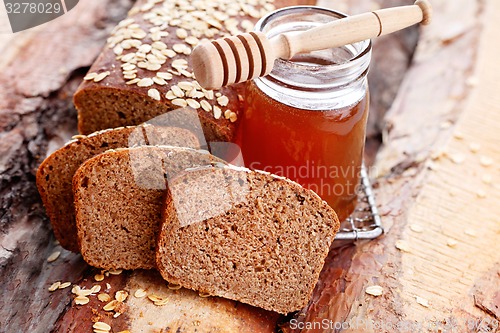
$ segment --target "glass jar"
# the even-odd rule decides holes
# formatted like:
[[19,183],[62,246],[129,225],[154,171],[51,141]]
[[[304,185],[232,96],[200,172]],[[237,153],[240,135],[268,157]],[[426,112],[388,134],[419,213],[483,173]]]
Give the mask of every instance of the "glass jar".
[[[247,167],[266,171],[289,178],[316,192],[336,211],[341,221],[349,216],[355,208],[365,141],[368,110],[368,85],[366,77],[371,59],[371,42],[367,40],[346,46],[298,55],[289,60],[278,59],[271,74],[247,83],[246,104],[238,134],[243,158]],[[319,7],[297,6],[278,10],[261,19],[254,30],[264,32],[269,38],[282,33],[309,29],[346,16],[335,11]]]

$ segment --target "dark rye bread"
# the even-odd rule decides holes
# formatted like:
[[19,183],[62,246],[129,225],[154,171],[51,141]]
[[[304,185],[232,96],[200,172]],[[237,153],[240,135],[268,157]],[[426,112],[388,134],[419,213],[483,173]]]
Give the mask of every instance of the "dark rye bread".
[[238,115],[241,111],[244,91],[244,85],[237,85],[216,91],[205,91],[198,86],[192,74],[192,69],[188,63],[189,55],[198,42],[204,39],[211,39],[251,30],[258,19],[275,8],[301,4],[315,4],[310,0],[246,0],[238,1],[216,0],[198,0],[194,1],[174,0],[157,1],[153,0],[139,0],[129,13],[128,17],[114,29],[105,47],[74,96],[74,102],[78,112],[78,125],[80,133],[87,134],[105,128],[139,124],[164,113],[188,105],[197,110],[207,141],[232,141],[237,124]]
[[76,228],[72,186],[73,176],[82,163],[90,158],[110,149],[151,144],[152,145],[166,145],[188,147],[198,149],[200,145],[195,135],[186,129],[171,127],[159,127],[151,125],[143,125],[130,127],[113,129],[98,132],[88,136],[78,136],[63,147],[56,151],[44,160],[38,169],[36,179],[37,186],[57,240],[65,249],[75,252],[79,252]]
[[169,192],[163,213],[163,222],[157,245],[156,260],[158,270],[167,281],[211,295],[227,298],[284,314],[299,310],[306,305],[316,284],[332,241],[339,227],[339,222],[334,211],[314,193],[289,180],[266,173],[231,167],[187,169],[169,182]]
[[103,153],[85,162],[77,171],[73,179],[77,229],[81,252],[85,261],[95,267],[106,269],[150,269],[155,267],[155,248],[161,221],[161,215],[168,179],[187,168],[210,165],[224,162],[205,151],[175,147],[157,146],[143,146],[135,148],[126,148]]

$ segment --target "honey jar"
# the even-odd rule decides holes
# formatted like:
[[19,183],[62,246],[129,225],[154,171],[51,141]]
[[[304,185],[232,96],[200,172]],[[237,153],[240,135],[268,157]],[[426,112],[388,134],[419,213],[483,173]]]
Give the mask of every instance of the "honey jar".
[[[246,103],[239,129],[238,138],[244,160],[247,167],[266,171],[289,178],[314,191],[336,211],[341,221],[349,216],[355,208],[365,141],[369,97],[367,75],[371,57],[371,42],[367,40],[350,45],[298,55],[289,60],[277,59],[270,75],[247,82]],[[254,30],[264,32],[269,38],[281,33],[305,30],[346,16],[338,12],[320,7],[296,6],[278,10],[261,19]]]

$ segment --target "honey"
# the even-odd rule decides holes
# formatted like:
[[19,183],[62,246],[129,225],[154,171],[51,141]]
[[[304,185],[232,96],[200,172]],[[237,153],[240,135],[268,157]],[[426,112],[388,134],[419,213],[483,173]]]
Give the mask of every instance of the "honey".
[[[340,220],[347,218],[355,208],[362,164],[368,111],[368,87],[366,78],[371,52],[371,45],[369,40],[344,47],[304,54],[290,60],[277,60],[271,75],[247,83],[246,103],[239,130],[238,139],[245,165],[250,168],[267,171],[293,180],[321,196],[337,213]],[[269,36],[285,31],[306,29],[344,15],[326,9],[311,7],[290,7],[273,13],[259,22],[255,29],[265,32]]]
[[350,107],[318,112],[294,108],[275,101],[258,89],[252,82],[247,93],[247,105],[241,130],[245,139],[240,143],[244,160],[248,168],[262,170],[291,179],[320,195],[329,205],[335,209],[340,218],[345,219],[354,209],[361,165],[362,161],[367,117],[367,97]]

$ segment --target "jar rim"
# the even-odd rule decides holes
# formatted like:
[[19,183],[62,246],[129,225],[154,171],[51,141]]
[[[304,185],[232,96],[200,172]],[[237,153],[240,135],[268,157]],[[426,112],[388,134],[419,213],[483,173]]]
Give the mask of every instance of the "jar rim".
[[[264,28],[270,21],[283,16],[306,10],[312,12],[328,14],[339,19],[348,17],[349,15],[339,11],[324,7],[318,6],[311,6],[302,5],[298,6],[291,6],[278,9],[269,13],[263,17],[255,24],[254,29],[255,31],[264,32]],[[370,39],[367,39],[356,43],[348,44],[351,45],[360,45],[360,51],[351,58],[347,60],[343,63],[337,64],[320,65],[302,64],[290,60],[282,59],[277,59],[277,61],[290,65],[296,68],[301,68],[310,70],[319,69],[323,69],[340,70],[352,66],[365,56],[371,52],[372,47],[372,43]],[[273,37],[272,35],[267,37]]]

